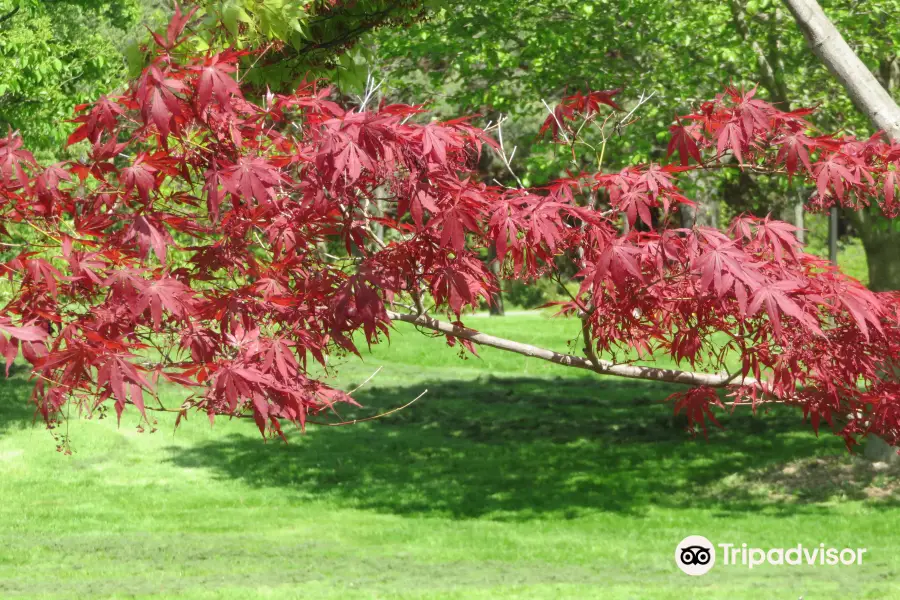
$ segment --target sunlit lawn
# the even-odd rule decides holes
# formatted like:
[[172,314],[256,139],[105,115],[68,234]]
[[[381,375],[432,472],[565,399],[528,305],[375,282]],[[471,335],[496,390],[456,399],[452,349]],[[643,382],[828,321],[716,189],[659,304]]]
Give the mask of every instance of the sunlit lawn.
[[[381,366],[385,368],[356,395],[364,408],[340,411],[343,418],[364,417],[405,403],[428,389],[421,401],[390,417],[349,427],[310,427],[306,435],[294,434],[289,445],[262,442],[252,422],[218,421],[212,430],[204,415],[197,415],[173,433],[171,419],[161,419],[157,433],[139,433],[134,410],[116,428],[115,419],[70,422],[74,456],[59,455],[47,430],[31,426],[27,383],[21,374],[0,387],[0,598],[580,598],[900,598],[900,515],[893,477],[843,455],[841,440],[827,434],[817,440],[795,413],[725,416],[726,432],[710,431],[709,441],[688,437],[664,400],[676,387],[608,379],[486,349],[480,358],[458,359],[456,351],[401,324],[391,342],[363,361],[342,360],[337,382],[349,389]],[[716,568],[700,579],[685,576],[673,565],[674,546],[688,534],[764,547],[820,544],[869,548],[862,567]],[[476,321],[487,331],[565,350],[573,325],[529,314]]]

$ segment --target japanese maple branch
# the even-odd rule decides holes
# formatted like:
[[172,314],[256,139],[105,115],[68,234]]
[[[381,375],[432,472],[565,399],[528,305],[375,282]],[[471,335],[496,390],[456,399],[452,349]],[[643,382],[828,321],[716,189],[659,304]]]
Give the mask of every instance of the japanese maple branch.
[[327,426],[331,427],[338,426],[353,425],[362,422],[370,421],[379,419],[400,411],[410,406],[424,396],[429,391],[426,389],[414,399],[403,405],[381,413],[368,417],[333,423],[315,421],[311,420],[307,420],[307,423],[310,423],[322,426]]
[[511,162],[518,147],[514,147],[511,154],[507,156],[504,143],[502,131],[502,124],[506,117],[501,116],[496,125],[498,134],[499,148],[497,152],[508,171],[516,181],[520,189],[525,189],[525,187],[520,179],[512,169]]
[[[416,397],[405,404],[372,416],[344,421],[336,422],[331,422],[319,421],[312,419],[306,419],[304,423],[330,427],[353,425],[362,422],[377,420],[398,412],[407,408],[420,399],[429,391],[426,389]],[[161,412],[177,414],[184,414],[188,410],[194,407],[188,405],[184,405],[178,409],[163,407],[144,406],[144,410],[152,412]],[[254,419],[254,414],[236,413],[234,414],[222,413],[221,416],[229,418],[244,419]],[[129,400],[125,403],[134,406],[133,401]]]
[[587,306],[583,305],[565,286],[557,274],[555,278],[551,277],[563,291],[569,295],[573,302],[579,309],[579,316],[581,323],[584,347],[584,351],[595,370],[603,368],[596,354],[595,347],[588,320],[593,310],[589,302]]
[[626,378],[656,381],[664,381],[695,386],[705,386],[720,388],[731,385],[752,386],[764,391],[762,384],[754,378],[747,377],[735,379],[733,375],[709,374],[646,366],[617,364],[598,358],[596,366],[588,359],[498,337],[438,320],[426,315],[402,314],[387,310],[388,317],[395,321],[400,321],[470,341],[477,344],[536,358],[561,365],[589,370],[604,375],[612,375]]
[[639,109],[656,95],[656,92],[651,92],[648,96],[643,90],[636,106],[629,111],[615,126],[616,131],[620,136],[624,128],[635,121],[628,121]]
[[383,366],[379,366],[377,370],[374,372],[365,380],[351,391],[347,392],[347,395],[352,396],[353,392],[354,393],[363,387],[377,375],[383,368]]
[[[425,389],[417,396],[408,402],[402,405],[378,414],[367,417],[337,422],[329,422],[306,419],[304,423],[330,427],[353,425],[358,423],[377,420],[398,412],[407,408],[422,398],[429,391]],[[153,394],[161,406],[157,407],[144,405],[143,410],[153,412],[161,412],[179,414],[185,414],[192,406],[186,401],[178,409],[165,407],[159,399],[157,394]],[[41,379],[67,389],[72,390],[71,386],[51,379],[32,369],[31,374]],[[357,391],[364,386],[381,371],[383,367],[379,367],[373,374],[347,394],[349,395]],[[254,419],[255,415],[242,413],[227,414],[223,412],[222,416],[240,419]],[[132,400],[126,400],[125,404],[137,406]],[[69,417],[67,412],[67,423]]]
[[540,100],[548,112],[553,118],[556,123],[558,130],[562,135],[566,143],[569,144],[570,142],[569,138],[562,123],[559,120],[556,114],[546,101],[543,99]]

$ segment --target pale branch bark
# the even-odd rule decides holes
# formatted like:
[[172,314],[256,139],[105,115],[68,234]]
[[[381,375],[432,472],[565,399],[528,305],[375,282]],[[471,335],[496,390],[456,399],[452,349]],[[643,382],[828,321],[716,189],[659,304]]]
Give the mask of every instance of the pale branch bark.
[[[784,0],[812,50],[844,87],[854,103],[869,119],[875,127],[883,131],[891,140],[900,140],[900,107],[869,69],[855,54],[815,0]],[[883,439],[873,435],[869,437],[865,453],[871,460],[897,461],[897,450],[890,447]],[[869,258],[871,287],[896,287],[890,277],[871,277],[873,265],[896,265],[893,255],[882,263],[879,256],[877,261],[873,261],[872,247],[866,247]],[[835,247],[836,238],[837,208],[832,207],[831,248]],[[872,235],[872,229],[860,228],[864,242]],[[866,219],[865,211],[858,211],[857,219]],[[831,256],[832,262],[836,262],[836,253],[832,249]],[[888,235],[889,241],[896,243],[895,236]],[[875,247],[883,248],[885,244],[881,243]],[[890,77],[885,83],[890,86]],[[882,68],[882,78],[886,74]],[[888,370],[894,367],[887,365]]]
[[707,386],[716,388],[745,385],[761,388],[760,382],[753,378],[742,378],[727,374],[710,374],[627,364],[617,364],[598,358],[596,365],[588,359],[498,337],[435,319],[427,315],[403,314],[387,310],[388,317],[394,321],[400,321],[470,341],[477,344],[515,353],[570,367],[583,369],[606,375],[611,375],[626,378],[677,383],[695,386]]
[[845,88],[854,103],[870,120],[876,127],[882,130],[892,139],[900,141],[900,108],[867,67],[855,54],[815,0],[783,0],[794,17],[800,29],[813,51]]

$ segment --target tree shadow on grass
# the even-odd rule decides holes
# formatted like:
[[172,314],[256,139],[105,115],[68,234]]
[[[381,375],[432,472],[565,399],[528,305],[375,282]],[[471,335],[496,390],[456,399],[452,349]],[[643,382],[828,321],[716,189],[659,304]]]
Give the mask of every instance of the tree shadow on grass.
[[[765,483],[768,472],[810,457],[833,457],[844,452],[841,441],[826,434],[817,440],[793,410],[783,409],[756,416],[745,413],[723,416],[724,431],[710,430],[708,439],[690,437],[662,399],[679,388],[643,382],[493,377],[479,380],[438,382],[418,404],[383,419],[339,428],[310,427],[306,435],[295,435],[289,444],[263,444],[257,436],[237,434],[189,448],[171,448],[173,462],[179,466],[209,468],[226,478],[236,478],[256,487],[282,487],[299,500],[326,500],[346,506],[397,514],[523,520],[547,516],[572,518],[600,510],[639,515],[651,506],[709,508],[721,516],[738,511],[762,511],[782,515],[825,511],[818,496],[787,502]],[[422,391],[417,387],[377,387],[357,395],[366,409],[341,413],[347,420],[406,403]]]
[[[14,364],[10,370],[10,377],[0,372],[0,434],[11,429],[22,429],[30,427],[35,423],[35,406],[29,400],[34,384],[28,380],[28,370]],[[43,422],[39,417],[37,423],[43,426]]]

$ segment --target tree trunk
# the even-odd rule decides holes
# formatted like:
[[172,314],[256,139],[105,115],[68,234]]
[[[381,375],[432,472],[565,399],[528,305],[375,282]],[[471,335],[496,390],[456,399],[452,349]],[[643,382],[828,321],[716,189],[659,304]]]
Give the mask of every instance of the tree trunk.
[[[498,287],[497,291],[491,294],[489,309],[491,316],[505,316],[505,311],[502,290]],[[489,268],[494,275],[499,286],[501,281],[500,276],[500,272],[501,266],[498,260],[496,260],[497,255],[495,246],[491,245],[489,251],[487,260]]]
[[839,224],[840,214],[837,206],[832,206],[829,212],[829,234],[828,238],[829,254],[829,259],[832,264],[836,266],[838,265],[838,250]]
[[[789,111],[787,104],[787,92],[782,78],[780,78],[775,68],[776,58],[765,51],[761,45],[751,34],[747,20],[745,0],[731,0],[731,8],[734,24],[745,42],[749,44],[757,60],[758,71],[763,85],[771,96],[771,100],[782,110]],[[776,50],[775,45],[770,38],[770,52]],[[772,30],[777,29],[778,10],[775,14],[776,21]]]
[[804,204],[801,198],[793,204],[793,220],[794,224],[797,228],[796,235],[797,239],[801,244],[805,243],[805,231],[804,208]]
[[870,209],[853,213],[852,221],[860,236],[868,259],[869,283],[869,288],[875,291],[887,291],[900,290],[900,234],[898,230],[899,223],[881,218]]
[[[750,46],[756,58],[758,72],[761,83],[769,95],[769,100],[781,110],[786,112],[790,111],[789,91],[784,80],[784,67],[780,42],[782,11],[776,8],[769,20],[766,38],[766,47],[765,49],[751,32],[746,11],[746,0],[731,0],[731,10],[734,24],[746,44]],[[797,237],[800,242],[804,243],[804,200],[799,196],[791,207],[793,211],[783,220],[792,222],[797,228]]]
[[893,463],[897,461],[897,449],[891,446],[881,438],[877,436],[869,436],[866,440],[863,450],[864,457],[873,462],[878,462]]
[[813,51],[843,86],[858,109],[862,111],[877,128],[884,131],[891,139],[900,140],[900,108],[865,65],[852,50],[815,0],[784,0]]
[[[856,107],[864,113],[875,127],[883,131],[892,140],[900,140],[900,108],[888,92],[852,50],[815,0],[784,0],[812,50],[844,87]],[[887,223],[869,211],[860,211],[854,219],[866,250],[870,279],[869,288],[878,291],[900,289],[900,234],[891,222]],[[881,461],[896,461],[898,457],[895,449],[888,450],[888,445],[880,438],[870,436],[865,449],[866,456]],[[885,377],[897,377],[896,365],[885,364]],[[879,73],[889,86],[892,65]]]
[[681,215],[681,226],[685,228],[690,228],[696,225],[718,229],[719,206],[714,202],[705,202],[699,201],[696,207],[683,206],[679,208]]

